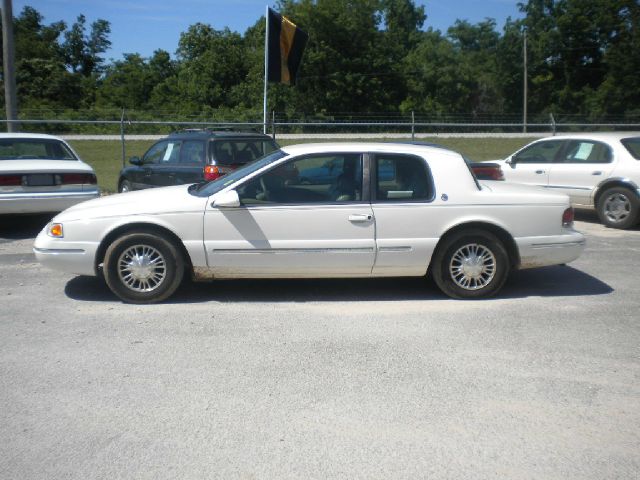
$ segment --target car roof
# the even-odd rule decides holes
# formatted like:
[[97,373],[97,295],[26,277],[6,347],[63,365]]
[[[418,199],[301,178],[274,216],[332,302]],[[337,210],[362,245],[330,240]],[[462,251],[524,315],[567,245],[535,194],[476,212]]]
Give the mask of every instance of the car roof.
[[185,130],[173,132],[167,136],[170,138],[215,138],[253,138],[263,140],[273,140],[270,136],[262,133],[254,132],[221,131],[202,130],[199,129],[195,130]]
[[437,155],[444,155],[460,157],[458,153],[440,146],[435,146],[420,144],[383,142],[333,142],[331,143],[314,143],[290,145],[281,148],[281,150],[290,155],[296,155],[318,153],[343,152],[345,153],[356,152],[367,152],[396,153],[422,155],[429,153]]
[[44,139],[51,140],[64,141],[60,138],[52,135],[36,133],[0,133],[0,139]]
[[634,137],[640,137],[640,132],[583,132],[579,133],[571,133],[542,138],[541,140],[548,140],[555,139],[559,140],[574,139],[589,139],[605,141],[611,141],[624,139]]

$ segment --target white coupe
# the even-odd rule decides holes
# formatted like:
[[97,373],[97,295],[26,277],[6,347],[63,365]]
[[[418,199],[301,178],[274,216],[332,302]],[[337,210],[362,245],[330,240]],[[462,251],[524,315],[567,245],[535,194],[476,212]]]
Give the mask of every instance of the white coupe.
[[95,173],[91,166],[83,162],[68,144],[61,139],[50,135],[25,133],[0,133],[0,214],[21,214],[59,212],[82,201],[93,199],[100,196]]
[[[103,275],[109,288],[125,302],[146,303],[164,300],[174,293],[186,272],[196,280],[223,278],[300,278],[424,276],[429,272],[440,289],[453,298],[479,298],[497,294],[513,268],[527,268],[569,263],[580,255],[586,245],[583,235],[573,229],[573,212],[567,196],[538,188],[494,182],[479,183],[460,154],[442,148],[412,145],[363,143],[290,145],[210,183],[177,186],[109,196],[76,205],[55,217],[36,238],[34,250],[39,261],[51,268],[83,275]],[[303,180],[321,168],[328,172],[322,182]]]

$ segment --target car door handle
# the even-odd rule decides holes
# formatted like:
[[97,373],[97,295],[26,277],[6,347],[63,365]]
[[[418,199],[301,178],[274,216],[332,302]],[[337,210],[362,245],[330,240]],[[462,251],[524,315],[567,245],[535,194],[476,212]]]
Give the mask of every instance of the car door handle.
[[597,176],[602,175],[602,171],[596,171],[592,172],[592,175]]
[[348,218],[350,222],[358,223],[359,222],[367,222],[372,220],[372,215],[358,214],[353,214],[348,216]]
[[536,170],[535,173],[538,174],[544,174],[545,172],[545,170]]

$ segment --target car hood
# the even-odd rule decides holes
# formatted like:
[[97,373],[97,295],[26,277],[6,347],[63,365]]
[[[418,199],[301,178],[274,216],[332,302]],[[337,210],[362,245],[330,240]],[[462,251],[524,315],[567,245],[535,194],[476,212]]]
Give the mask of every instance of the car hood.
[[197,197],[188,193],[189,184],[167,187],[150,189],[106,196],[77,204],[59,214],[54,220],[58,221],[83,220],[101,217],[124,216],[172,214],[178,214],[182,212],[203,211],[209,198]]
[[530,202],[554,204],[569,204],[569,197],[565,194],[551,191],[543,187],[537,186],[512,183],[501,181],[490,181],[480,180],[483,189],[492,192],[496,198],[500,198],[499,202],[506,201]]
[[5,173],[17,173],[40,172],[46,173],[49,172],[89,172],[93,173],[93,169],[87,164],[81,161],[75,160],[53,160],[31,159],[18,159],[14,160],[0,160],[0,172]]

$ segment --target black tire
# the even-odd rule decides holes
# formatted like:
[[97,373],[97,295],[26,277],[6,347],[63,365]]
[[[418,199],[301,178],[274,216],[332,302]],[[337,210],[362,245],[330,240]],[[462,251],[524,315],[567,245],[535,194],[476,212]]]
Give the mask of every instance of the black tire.
[[[113,292],[124,301],[130,303],[143,304],[163,301],[172,295],[178,287],[183,279],[185,267],[183,256],[174,243],[161,235],[143,232],[132,232],[117,238],[108,248],[105,255],[103,271],[106,283]],[[141,265],[136,265],[132,255],[136,256]]]
[[133,190],[132,187],[131,183],[127,180],[125,179],[120,182],[118,188],[119,193],[125,193]]
[[[450,297],[458,299],[467,299],[486,298],[494,295],[503,287],[511,268],[507,251],[501,241],[494,235],[489,232],[479,229],[468,229],[454,234],[439,246],[432,260],[431,273],[435,282],[442,292]],[[465,264],[465,259],[471,262]]]
[[603,224],[612,228],[625,229],[630,228],[637,224],[640,210],[640,202],[635,194],[629,189],[622,187],[614,187],[604,191],[598,200],[597,207],[597,212],[600,219]]

